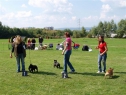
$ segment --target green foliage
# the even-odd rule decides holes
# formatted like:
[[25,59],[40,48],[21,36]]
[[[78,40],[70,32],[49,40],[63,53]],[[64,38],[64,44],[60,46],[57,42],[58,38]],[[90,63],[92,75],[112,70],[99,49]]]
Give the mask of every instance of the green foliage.
[[[75,38],[79,38],[86,37],[88,35],[88,31],[86,31],[85,27],[81,27],[83,28],[79,31],[80,30],[73,30],[73,31],[69,29],[59,30],[49,30],[41,28],[15,28],[17,27],[11,28],[7,26],[2,25],[2,22],[0,22],[0,38],[9,38],[13,36],[18,35],[29,37],[37,37],[42,36],[44,38],[62,38],[60,37],[64,36],[64,32],[69,32],[71,36],[73,36]],[[122,19],[117,25],[114,21],[115,20],[111,20],[110,22],[103,21],[105,22],[100,21],[97,26],[92,27],[91,31],[90,29],[90,33],[93,37],[97,37],[100,34],[107,36],[105,37],[110,37],[112,33],[117,33],[117,37],[122,38],[126,33],[126,19]]]
[[107,36],[105,37],[110,37],[112,33],[117,33],[117,36],[122,38],[125,32],[124,33],[125,29],[125,25],[126,27],[125,22],[125,20],[121,20],[118,25],[117,27],[117,24],[113,21],[115,20],[111,20],[111,22],[107,22],[105,21],[104,23],[100,21],[98,25],[92,28],[90,32],[91,32],[91,34],[95,37],[100,34]]
[[86,30],[83,26],[81,32],[81,37],[86,37],[87,35],[87,34]]
[[117,33],[120,38],[122,38],[125,33],[126,35],[126,19],[124,20],[123,18],[118,24],[118,29]]

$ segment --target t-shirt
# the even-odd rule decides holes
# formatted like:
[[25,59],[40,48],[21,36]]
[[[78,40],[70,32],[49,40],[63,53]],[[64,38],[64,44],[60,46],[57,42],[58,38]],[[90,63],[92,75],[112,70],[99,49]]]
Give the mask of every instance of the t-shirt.
[[104,43],[100,43],[98,47],[101,54],[102,53],[106,50],[105,49],[106,45],[107,46],[106,42],[102,42]]
[[[66,41],[65,41],[65,46],[67,46],[66,48],[66,50],[71,50],[71,43],[72,42],[70,37],[66,38]],[[68,44],[67,44],[68,43]],[[68,45],[68,46],[67,45]]]

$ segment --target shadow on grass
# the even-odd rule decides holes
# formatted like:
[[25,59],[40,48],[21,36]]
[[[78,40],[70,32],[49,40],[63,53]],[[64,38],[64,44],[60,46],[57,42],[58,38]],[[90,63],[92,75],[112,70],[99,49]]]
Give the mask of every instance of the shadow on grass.
[[58,68],[61,69],[63,69],[63,67]]
[[63,69],[63,67],[58,68],[56,67],[53,69],[57,68],[55,69]]
[[126,72],[113,72],[115,73],[126,74]]
[[[96,76],[104,76],[106,74],[102,73],[91,73],[87,72],[81,73],[76,72],[71,74],[79,74],[83,75]],[[110,79],[116,79],[120,77],[120,76],[115,75],[111,78],[107,78]]]
[[114,79],[119,78],[121,76],[117,76],[115,75],[111,78]]
[[[54,73],[50,72],[38,71],[39,72],[34,72],[30,74],[37,74],[50,75],[57,75]],[[29,71],[29,73],[30,73],[30,72]]]
[[108,78],[108,77],[105,79],[116,79],[120,77],[121,76],[117,76],[116,75],[112,76],[112,78]]
[[80,73],[77,72],[73,73],[70,74],[77,74],[84,75],[97,76],[104,76],[104,73],[98,73],[100,74],[96,73],[92,73],[88,72]]

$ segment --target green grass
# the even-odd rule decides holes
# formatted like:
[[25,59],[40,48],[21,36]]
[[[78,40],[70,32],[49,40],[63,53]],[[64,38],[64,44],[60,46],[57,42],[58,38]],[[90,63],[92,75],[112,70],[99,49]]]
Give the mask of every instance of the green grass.
[[[8,50],[8,40],[6,39],[0,39],[0,91],[0,95],[109,95],[126,95],[126,48],[125,39],[105,39],[106,43],[107,41],[109,51],[108,52],[107,65],[107,69],[111,67],[114,68],[114,75],[113,79],[104,79],[104,74],[96,74],[97,70],[97,60],[98,50],[95,50],[95,46],[98,44],[97,39],[80,38],[82,39],[73,39],[73,41],[80,44],[81,45],[79,49],[77,50],[73,50],[72,53],[71,58],[70,60],[76,70],[77,74],[68,74],[68,76],[72,78],[64,79],[61,78],[61,73],[62,69],[53,68],[53,60],[56,58],[63,68],[63,55],[61,55],[61,51],[59,51],[55,50],[56,44],[60,42],[64,39],[46,39],[45,38],[44,43],[53,43],[54,45],[54,49],[52,50],[45,50],[31,51],[27,50],[27,56],[25,60],[26,68],[27,71],[30,63],[30,58],[31,56],[31,61],[32,63],[37,65],[39,70],[39,73],[28,73],[28,77],[22,77],[22,73],[16,73],[16,64],[15,57],[11,58],[9,58],[10,50]],[[93,50],[92,52],[82,52],[81,49],[83,44],[86,44],[90,46]],[[69,72],[69,67],[68,70]]]

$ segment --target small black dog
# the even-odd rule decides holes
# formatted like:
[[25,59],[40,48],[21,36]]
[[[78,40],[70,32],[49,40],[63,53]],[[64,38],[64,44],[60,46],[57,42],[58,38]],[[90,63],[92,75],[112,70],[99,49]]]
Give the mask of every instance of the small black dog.
[[35,65],[30,64],[28,69],[29,69],[30,72],[35,72],[35,68],[38,73],[38,67]]
[[60,68],[60,64],[56,61],[58,60],[54,60],[54,69],[55,67]]

